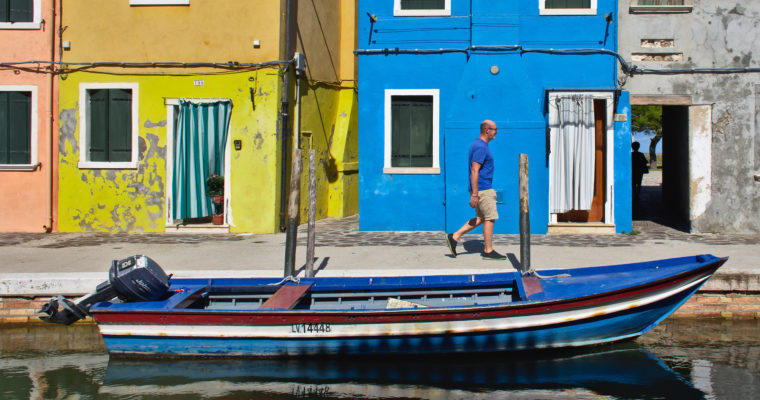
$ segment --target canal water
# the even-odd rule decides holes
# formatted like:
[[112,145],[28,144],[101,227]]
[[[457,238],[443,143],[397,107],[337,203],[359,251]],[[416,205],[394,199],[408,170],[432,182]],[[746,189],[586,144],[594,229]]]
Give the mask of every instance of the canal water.
[[377,399],[667,399],[760,399],[760,321],[667,320],[659,326],[636,341],[581,350],[482,355],[463,357],[397,357],[389,358],[276,360],[236,359],[154,360],[109,358],[95,326],[85,325],[68,327],[48,326],[0,328],[0,399],[323,399],[346,398]]

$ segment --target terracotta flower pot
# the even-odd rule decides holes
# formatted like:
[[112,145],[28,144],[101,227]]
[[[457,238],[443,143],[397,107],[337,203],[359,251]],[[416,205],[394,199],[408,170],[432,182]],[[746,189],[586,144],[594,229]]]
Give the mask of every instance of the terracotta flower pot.
[[223,225],[224,221],[224,215],[222,214],[216,214],[212,216],[212,223],[215,225]]

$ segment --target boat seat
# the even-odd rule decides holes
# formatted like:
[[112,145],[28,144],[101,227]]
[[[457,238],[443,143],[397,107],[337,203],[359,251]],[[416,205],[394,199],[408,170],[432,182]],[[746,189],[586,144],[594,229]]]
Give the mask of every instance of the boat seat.
[[290,310],[298,303],[311,288],[312,284],[304,285],[286,285],[281,286],[277,291],[258,308],[260,310]]

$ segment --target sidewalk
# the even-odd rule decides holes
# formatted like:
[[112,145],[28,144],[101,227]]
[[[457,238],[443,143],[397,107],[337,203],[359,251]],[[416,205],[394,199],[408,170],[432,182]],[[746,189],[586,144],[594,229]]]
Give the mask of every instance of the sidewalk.
[[[45,233],[21,234],[0,233],[0,296],[46,296],[63,293],[71,295],[89,293],[100,282],[106,280],[111,260],[143,253],[155,260],[168,272],[177,277],[212,277],[283,276],[285,234],[101,234]],[[358,215],[345,218],[318,220],[314,266],[318,276],[371,276],[473,273],[514,270],[519,256],[519,235],[494,235],[494,245],[497,250],[511,256],[506,262],[481,260],[482,235],[469,235],[460,241],[458,258],[450,256],[442,232],[358,232]],[[718,256],[729,256],[729,260],[703,289],[731,292],[760,291],[760,235],[692,235],[649,221],[635,221],[634,228],[639,235],[535,235],[531,237],[531,265],[537,270],[616,264],[709,253]],[[301,268],[305,262],[306,240],[305,226],[300,226],[296,254],[296,269]]]

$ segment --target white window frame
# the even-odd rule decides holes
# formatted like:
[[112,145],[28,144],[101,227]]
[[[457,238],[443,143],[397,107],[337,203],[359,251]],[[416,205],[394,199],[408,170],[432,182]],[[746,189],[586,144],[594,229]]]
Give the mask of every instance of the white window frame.
[[19,22],[15,23],[7,22],[0,22],[0,29],[40,29],[42,20],[41,15],[41,0],[33,0],[33,22]]
[[34,171],[40,164],[38,160],[38,87],[34,85],[0,85],[0,91],[6,92],[31,92],[31,105],[30,142],[30,164],[0,164],[0,170],[21,171]]
[[[603,223],[613,225],[615,224],[614,215],[614,152],[615,145],[614,138],[614,97],[612,92],[558,91],[549,92],[549,103],[554,104],[555,99],[559,96],[563,95],[586,94],[592,95],[594,100],[605,100],[606,124],[605,130],[606,150],[605,158],[606,168],[604,172],[606,178],[604,214],[604,218]],[[558,218],[557,213],[553,213],[547,208],[549,215],[549,224],[557,223]],[[557,113],[557,108],[549,105],[549,113]],[[556,128],[550,127],[550,135],[556,135]],[[550,157],[549,171],[553,168],[551,158]],[[549,183],[550,188],[554,183],[550,178]],[[549,194],[551,189],[547,193],[547,200]],[[549,120],[553,120],[550,115]]]
[[576,8],[554,9],[547,9],[545,6],[546,0],[538,0],[539,12],[540,15],[597,15],[597,0],[590,0],[590,8]]
[[[440,89],[385,89],[384,117],[384,161],[383,174],[440,174],[439,153],[439,121],[440,99]],[[433,119],[432,146],[432,167],[391,167],[391,139],[392,135],[391,128],[391,114],[392,96],[432,96],[433,100]]]
[[191,0],[129,0],[129,6],[142,6],[163,5],[189,5]]
[[[79,135],[79,160],[78,167],[81,169],[136,169],[138,164],[139,108],[139,84],[135,82],[107,82],[103,83],[79,83],[79,124],[80,128]],[[132,137],[131,160],[127,162],[97,162],[87,160],[87,156],[90,142],[89,128],[89,96],[88,91],[96,89],[130,89],[132,92],[132,110],[131,133]]]
[[437,10],[435,9],[431,10],[427,9],[409,9],[407,10],[401,9],[401,0],[394,0],[394,16],[451,16],[451,0],[445,0],[444,9]]

